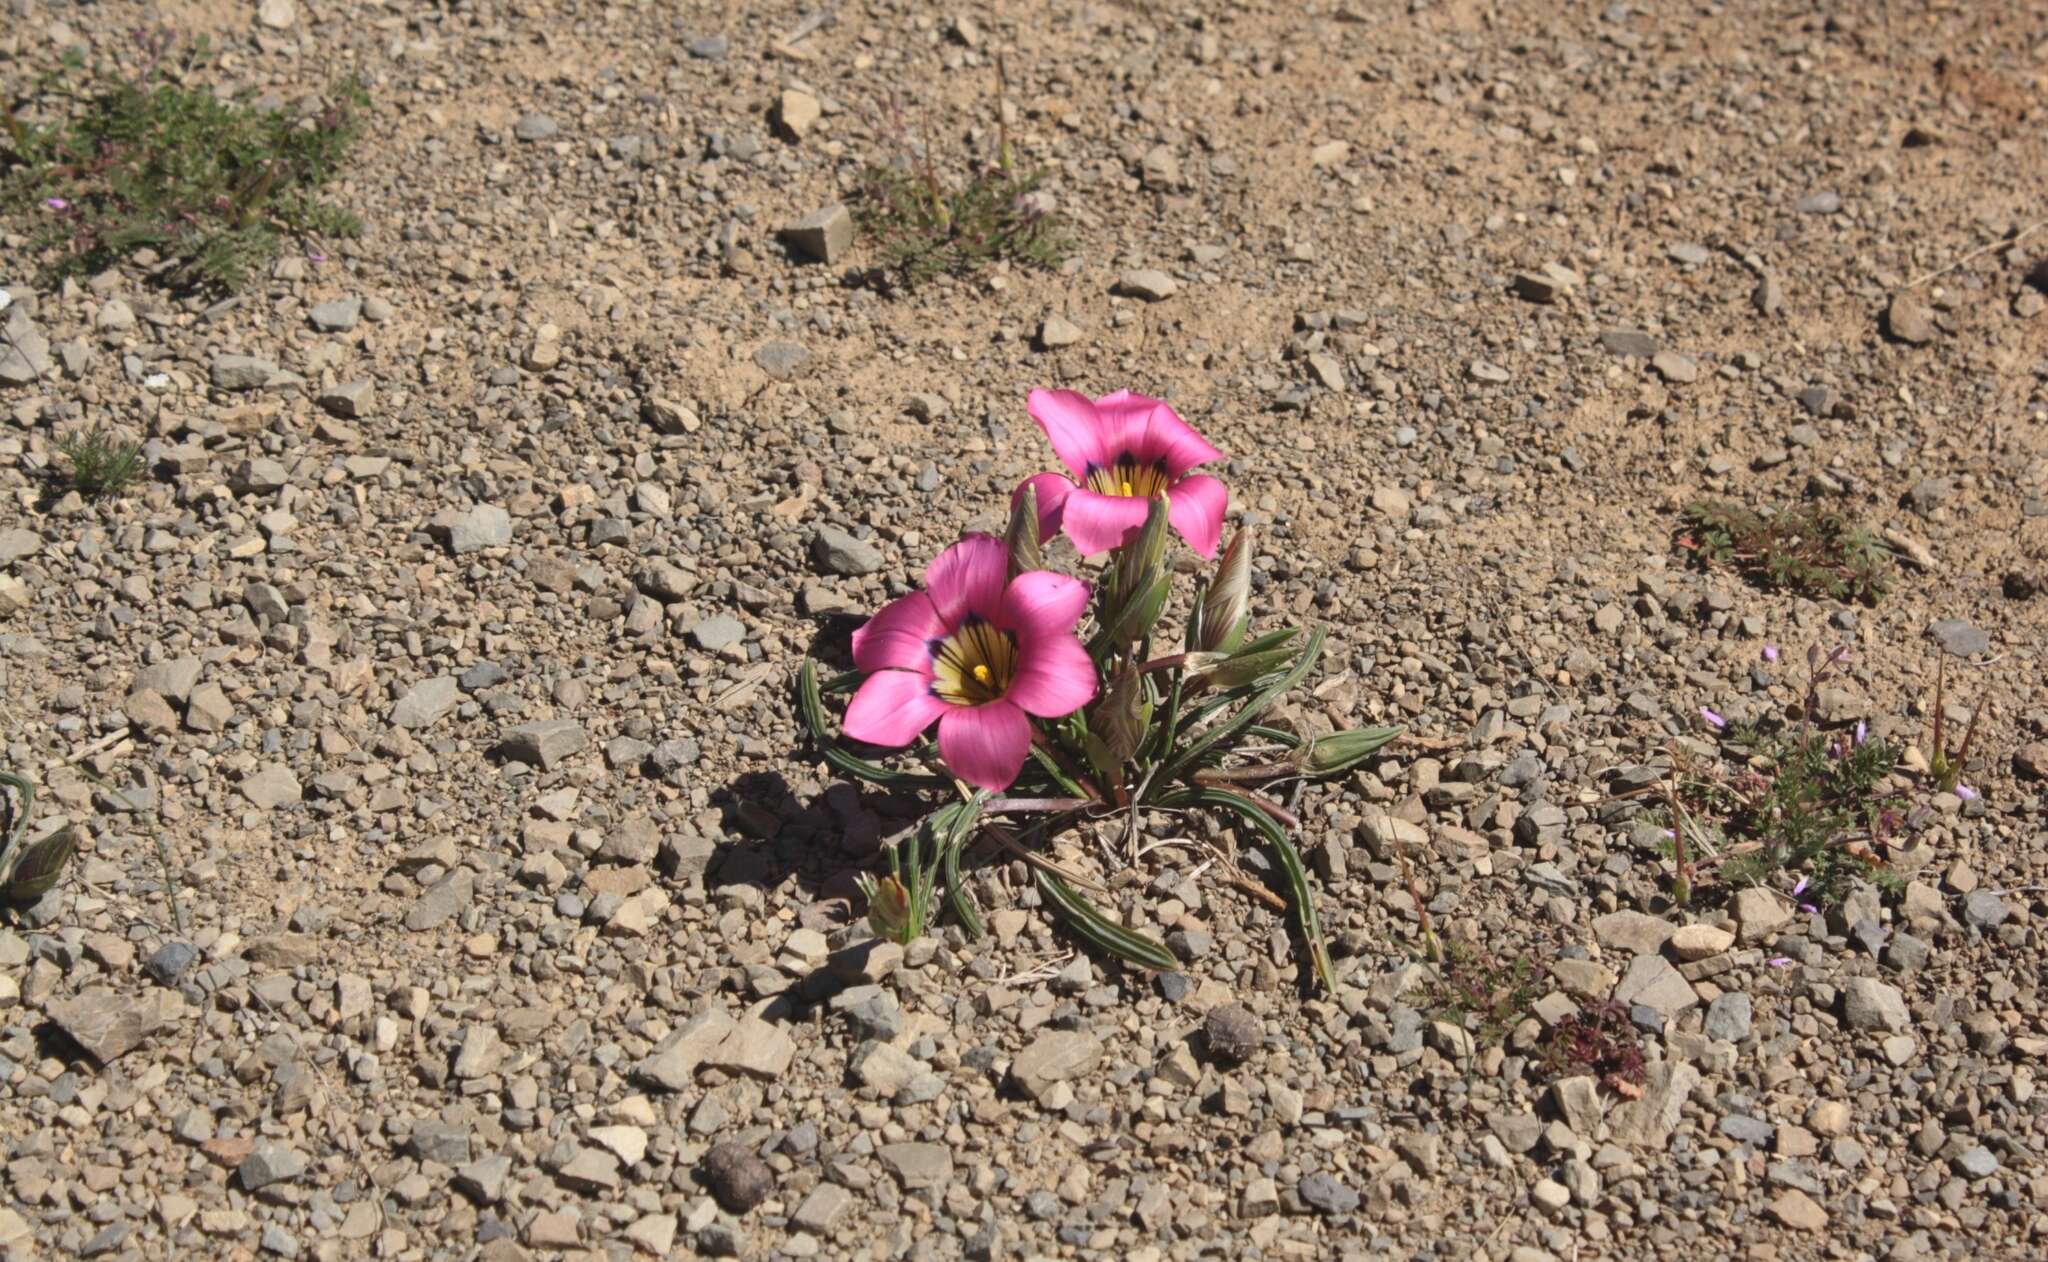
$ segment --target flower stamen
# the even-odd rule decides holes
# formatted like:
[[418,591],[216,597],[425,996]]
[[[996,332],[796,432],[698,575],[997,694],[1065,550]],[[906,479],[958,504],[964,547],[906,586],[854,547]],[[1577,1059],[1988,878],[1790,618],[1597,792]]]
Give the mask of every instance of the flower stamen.
[[953,705],[974,706],[1002,699],[1016,675],[1019,653],[1015,634],[970,613],[952,634],[931,642],[933,674],[932,693]]

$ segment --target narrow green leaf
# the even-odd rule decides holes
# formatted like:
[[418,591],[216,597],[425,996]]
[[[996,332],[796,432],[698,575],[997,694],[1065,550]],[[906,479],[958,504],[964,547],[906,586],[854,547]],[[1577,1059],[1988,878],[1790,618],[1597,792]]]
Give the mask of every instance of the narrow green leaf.
[[1164,945],[1145,935],[1131,931],[1105,915],[1057,874],[1035,866],[1033,870],[1041,894],[1077,936],[1090,945],[1126,961],[1155,971],[1173,971],[1179,968],[1179,962]]
[[1305,678],[1318,659],[1325,632],[1319,627],[1311,632],[1296,664],[1283,675],[1251,698],[1236,714],[1203,732],[1169,761],[1164,768],[1164,779],[1171,780],[1190,770],[1207,751],[1253,722],[1283,694]]
[[1305,770],[1312,775],[1322,776],[1340,774],[1356,766],[1400,735],[1403,728],[1387,726],[1344,731],[1317,738],[1307,752]]
[[28,902],[39,898],[56,885],[76,848],[75,831],[67,824],[29,847],[20,856],[6,876],[5,884],[0,886],[0,899],[13,902]]
[[1326,991],[1335,992],[1334,972],[1306,872],[1300,854],[1279,822],[1254,800],[1229,790],[1208,787],[1180,790],[1162,799],[1162,806],[1207,805],[1234,812],[1252,825],[1273,849],[1288,887],[1287,891],[1297,927],[1308,950],[1314,972]]
[[[875,784],[903,788],[948,788],[951,782],[943,777],[928,774],[899,772],[856,756],[842,746],[832,732],[824,712],[815,660],[807,657],[798,673],[798,709],[809,733],[827,763],[844,773]],[[833,692],[847,691],[863,677],[857,671],[834,678],[828,687]]]

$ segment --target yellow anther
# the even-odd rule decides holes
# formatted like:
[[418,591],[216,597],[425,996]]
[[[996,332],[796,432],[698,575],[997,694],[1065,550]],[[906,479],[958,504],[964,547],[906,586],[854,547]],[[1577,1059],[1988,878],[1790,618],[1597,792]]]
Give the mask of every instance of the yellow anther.
[[976,664],[972,669],[972,673],[977,681],[983,684],[988,684],[992,677],[989,667],[984,664]]
[[1127,480],[1121,481],[1121,494],[1126,497],[1131,497],[1134,493],[1134,488],[1132,483]]

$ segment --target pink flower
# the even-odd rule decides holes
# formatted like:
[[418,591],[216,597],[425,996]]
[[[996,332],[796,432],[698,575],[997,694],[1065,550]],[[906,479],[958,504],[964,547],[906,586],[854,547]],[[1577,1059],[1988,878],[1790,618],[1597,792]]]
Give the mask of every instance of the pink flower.
[[50,197],[45,199],[43,204],[49,209],[56,211],[62,211],[68,209],[70,205],[69,201],[60,197]]
[[1030,571],[1008,579],[1008,549],[1000,539],[971,533],[940,554],[926,570],[926,589],[888,604],[853,635],[854,664],[868,674],[848,707],[843,726],[850,738],[884,747],[907,747],[936,720],[940,754],[954,775],[980,788],[999,792],[1016,780],[1033,739],[1031,717],[1059,718],[1091,701],[1098,687],[1094,663],[1073,631],[1091,595],[1085,582],[1046,571]]
[[1763,646],[1761,654],[1764,661],[1769,662],[1775,662],[1779,659],[1780,653],[1778,646],[1774,644],[1767,644]]
[[1042,541],[1063,529],[1085,556],[1116,548],[1143,526],[1154,498],[1167,497],[1169,523],[1197,551],[1209,558],[1217,553],[1228,495],[1222,481],[1207,475],[1189,475],[1189,470],[1223,456],[1162,401],[1120,390],[1093,401],[1074,391],[1039,389],[1028,395],[1028,411],[1045,431],[1058,458],[1073,476],[1044,472],[1025,481],[1036,490]]
[[1954,792],[1960,801],[1970,801],[1977,800],[1980,796],[1979,792],[1967,784],[1958,783]]
[[1726,727],[1726,721],[1722,716],[1710,708],[1702,705],[1700,712],[1704,720],[1712,727],[1718,730]]

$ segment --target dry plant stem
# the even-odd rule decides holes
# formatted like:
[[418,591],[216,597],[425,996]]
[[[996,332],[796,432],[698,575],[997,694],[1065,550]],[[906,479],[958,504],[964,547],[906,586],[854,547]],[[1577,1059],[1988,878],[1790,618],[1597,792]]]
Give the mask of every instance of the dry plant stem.
[[2014,245],[2044,227],[2048,227],[2048,219],[2035,221],[2009,237],[1983,245],[1960,256],[1942,267],[1925,273],[1907,282],[1904,288],[1912,289],[1947,274],[1984,255]]
[[1416,907],[1427,956],[1432,963],[1442,964],[1444,957],[1441,945],[1434,932],[1432,917],[1423,898],[1405,847],[1396,845],[1395,855],[1402,872],[1405,885]]
[[1692,881],[1692,873],[1687,850],[1687,833],[1683,809],[1677,787],[1679,771],[1680,751],[1673,745],[1669,749],[1673,763],[1672,777],[1664,782],[1665,796],[1672,818],[1673,850],[1675,866],[1675,876],[1672,893],[1677,906],[1684,907],[1689,904]]
[[1070,884],[1100,894],[1108,894],[1107,888],[1100,883],[1054,863],[1019,843],[1005,826],[991,823],[983,826],[982,833],[1027,864],[1063,878]]

